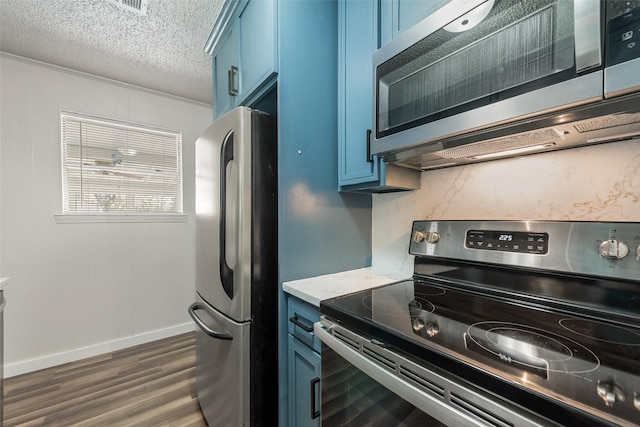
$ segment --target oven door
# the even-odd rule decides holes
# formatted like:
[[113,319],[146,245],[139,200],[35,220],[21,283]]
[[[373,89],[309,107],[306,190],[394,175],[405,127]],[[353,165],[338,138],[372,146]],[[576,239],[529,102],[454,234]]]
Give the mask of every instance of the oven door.
[[593,0],[511,0],[463,1],[453,0],[440,9],[374,53],[375,133],[371,152],[378,154],[448,137],[550,111],[595,102],[603,98],[601,3]]
[[435,367],[418,364],[399,354],[382,347],[375,342],[354,333],[324,318],[314,325],[314,332],[322,342],[322,427],[387,425],[402,426],[452,426],[456,425],[501,427],[514,426],[552,426],[556,424],[528,412],[496,396],[470,386],[454,376]]

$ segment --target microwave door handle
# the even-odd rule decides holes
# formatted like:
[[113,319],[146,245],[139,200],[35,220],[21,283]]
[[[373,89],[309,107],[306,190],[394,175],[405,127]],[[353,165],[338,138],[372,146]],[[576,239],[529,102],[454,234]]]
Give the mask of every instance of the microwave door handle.
[[590,68],[602,65],[601,28],[601,6],[599,1],[581,0],[574,0],[574,25],[575,47],[575,63],[577,72]]
[[230,132],[225,138],[222,144],[221,150],[220,167],[220,211],[219,234],[219,260],[220,276],[223,288],[226,294],[233,299],[233,269],[228,266],[226,259],[226,201],[227,181],[226,177],[228,164],[233,160],[233,150],[234,144],[233,137],[234,133]]
[[209,336],[220,339],[227,340],[233,340],[233,335],[226,331],[216,331],[212,329],[207,325],[205,323],[196,313],[196,309],[197,310],[202,308],[198,302],[194,302],[188,309],[188,312],[191,317],[199,328]]

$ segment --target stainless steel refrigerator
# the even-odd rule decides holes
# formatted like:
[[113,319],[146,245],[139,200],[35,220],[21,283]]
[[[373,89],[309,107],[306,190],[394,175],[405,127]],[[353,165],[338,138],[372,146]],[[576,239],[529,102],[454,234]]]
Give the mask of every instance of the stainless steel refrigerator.
[[196,300],[188,309],[196,325],[196,386],[198,399],[207,423],[211,426],[245,426],[278,425],[277,270],[277,135],[275,118],[256,110],[239,106],[214,122],[196,142]]

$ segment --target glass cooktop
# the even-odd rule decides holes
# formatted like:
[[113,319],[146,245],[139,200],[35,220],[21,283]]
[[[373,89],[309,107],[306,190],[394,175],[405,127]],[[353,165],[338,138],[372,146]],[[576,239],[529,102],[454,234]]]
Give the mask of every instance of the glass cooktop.
[[[640,393],[640,325],[634,322],[633,313],[640,313],[640,301],[632,286],[623,282],[607,282],[609,289],[599,280],[597,286],[590,286],[589,279],[524,273],[472,265],[459,266],[443,263],[429,266],[435,274],[416,278],[320,302],[322,312],[329,317],[407,353],[427,358],[429,351],[460,362],[542,396],[565,402],[592,413],[628,420],[640,420],[640,411],[633,406]],[[620,391],[625,395],[613,404],[607,400]],[[503,290],[505,283],[510,281],[509,292]]]

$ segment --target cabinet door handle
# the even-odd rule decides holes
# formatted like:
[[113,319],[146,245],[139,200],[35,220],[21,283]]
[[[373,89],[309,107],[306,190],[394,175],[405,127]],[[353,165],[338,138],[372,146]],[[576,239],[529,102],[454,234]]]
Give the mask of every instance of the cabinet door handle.
[[297,316],[292,316],[289,320],[296,325],[305,331],[309,333],[313,333],[314,329],[313,328],[313,324],[309,325],[304,324]]
[[231,96],[237,96],[238,92],[238,90],[235,86],[235,76],[237,75],[238,69],[236,66],[231,66],[231,67],[228,71],[228,94]]
[[373,161],[371,153],[371,138],[372,130],[367,128],[366,133],[366,161],[370,163],[374,162]]
[[321,378],[317,377],[313,379],[312,379],[310,383],[311,391],[311,406],[310,404],[311,412],[311,419],[319,418],[320,414],[320,410],[316,410],[316,384],[320,384],[320,379]]

